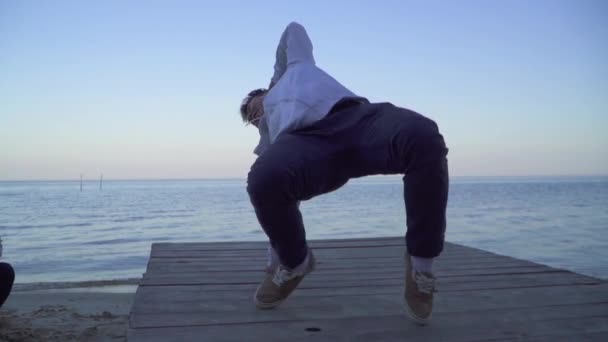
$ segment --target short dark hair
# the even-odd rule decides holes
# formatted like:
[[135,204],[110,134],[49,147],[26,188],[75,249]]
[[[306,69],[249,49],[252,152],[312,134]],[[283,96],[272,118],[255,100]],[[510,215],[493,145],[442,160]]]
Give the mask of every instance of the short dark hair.
[[240,107],[240,112],[243,122],[250,122],[251,120],[247,112],[247,108],[250,102],[254,97],[262,95],[268,92],[268,89],[262,88],[261,88],[250,91],[248,94],[243,100]]

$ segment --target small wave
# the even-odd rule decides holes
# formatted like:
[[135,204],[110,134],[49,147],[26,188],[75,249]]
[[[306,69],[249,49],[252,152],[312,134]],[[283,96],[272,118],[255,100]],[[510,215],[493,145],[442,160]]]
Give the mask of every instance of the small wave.
[[0,226],[0,228],[11,229],[25,229],[48,228],[60,228],[81,227],[90,226],[93,224],[89,223],[71,223],[67,224],[50,224],[28,225],[6,225]]
[[514,218],[510,218],[506,220],[506,223],[513,225],[517,225],[520,226],[525,224],[526,222],[523,220]]
[[81,227],[90,226],[93,224],[89,223],[72,223],[74,224],[57,225],[57,227],[63,228],[68,227]]
[[120,218],[112,220],[110,221],[119,223],[124,222],[130,222],[148,219],[153,219],[157,217],[151,216],[152,217],[138,216],[131,216],[133,217]]
[[166,218],[177,218],[192,217],[192,215],[178,214],[171,214],[167,215],[164,215],[161,217]]
[[96,214],[86,214],[84,215],[77,215],[78,218],[85,219],[89,219],[104,218],[105,216],[106,215]]
[[82,243],[85,245],[108,245],[126,243],[140,241],[140,239],[130,238],[120,238],[122,239],[117,239],[99,240],[88,242]]
[[153,210],[149,211],[149,213],[154,214],[162,214],[170,212],[171,211],[163,210]]
[[159,215],[141,216],[137,216],[118,218],[112,219],[111,222],[120,223],[139,221],[146,220],[164,219],[169,218],[169,219],[178,218],[183,218],[192,217],[192,215],[180,214],[168,214],[164,215]]
[[170,210],[155,210],[149,211],[150,213],[155,214],[175,213],[183,213],[192,212],[192,210],[188,209],[174,209]]
[[22,196],[23,194],[24,193],[14,192],[0,192],[0,197],[11,197]]
[[51,250],[55,248],[54,246],[22,246],[24,247],[19,247],[19,250],[21,253],[25,252],[38,251]]

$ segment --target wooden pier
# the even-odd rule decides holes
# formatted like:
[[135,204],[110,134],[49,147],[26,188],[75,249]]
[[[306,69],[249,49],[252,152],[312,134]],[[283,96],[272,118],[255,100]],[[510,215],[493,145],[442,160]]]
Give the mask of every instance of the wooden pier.
[[266,242],[157,243],[152,246],[151,256],[130,313],[128,340],[133,342],[178,341],[439,341],[608,341],[608,282],[582,275],[455,244],[448,244],[434,267],[438,278],[433,319],[427,327],[418,326],[407,320],[403,306],[403,238],[386,238],[310,241],[317,260],[317,269],[307,276],[290,298],[275,310],[265,311],[256,309],[253,303],[253,293],[264,276]]

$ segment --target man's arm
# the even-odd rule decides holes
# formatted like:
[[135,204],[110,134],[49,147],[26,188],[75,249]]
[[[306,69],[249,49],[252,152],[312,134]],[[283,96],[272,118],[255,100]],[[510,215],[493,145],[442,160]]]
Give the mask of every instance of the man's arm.
[[263,117],[259,122],[258,129],[260,136],[259,142],[257,146],[254,150],[254,155],[255,153],[258,157],[259,156],[264,153],[264,152],[270,145],[270,140],[269,138],[268,127],[266,122]]
[[298,23],[292,22],[287,26],[282,35],[277,48],[276,55],[276,59],[274,69],[274,73],[269,88],[272,88],[284,74],[288,66],[294,63],[308,63],[315,64],[313,53],[313,48],[312,43],[304,27]]

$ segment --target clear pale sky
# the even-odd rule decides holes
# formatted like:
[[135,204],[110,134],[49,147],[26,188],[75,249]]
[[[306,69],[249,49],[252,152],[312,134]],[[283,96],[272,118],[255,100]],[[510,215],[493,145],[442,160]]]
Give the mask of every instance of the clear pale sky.
[[318,65],[356,93],[377,102],[386,101],[421,112],[438,123],[448,145],[451,175],[459,176],[608,174],[608,1],[571,0],[457,1],[309,1],[10,1],[0,1],[0,180],[31,179],[77,179],[80,174],[96,179],[102,172],[107,179],[245,177],[254,157],[252,150],[257,142],[257,130],[242,125],[237,108],[248,90],[267,85],[273,70],[275,47],[284,28],[291,20],[305,25],[313,42]]

